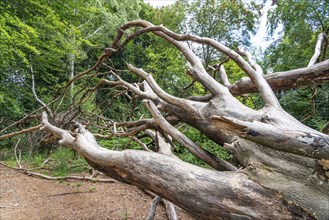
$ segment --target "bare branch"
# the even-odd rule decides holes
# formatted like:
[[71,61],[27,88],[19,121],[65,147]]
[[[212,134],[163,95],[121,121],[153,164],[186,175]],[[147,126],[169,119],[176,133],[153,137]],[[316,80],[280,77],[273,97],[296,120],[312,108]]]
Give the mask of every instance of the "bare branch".
[[[31,87],[33,95],[38,103],[46,109],[46,110],[50,116],[51,117],[53,117],[53,114],[49,107],[40,99],[38,97],[35,90],[35,86],[34,73],[32,63],[32,62],[31,60],[30,67],[31,75],[32,83],[32,87]],[[31,56],[30,57],[31,59]]]
[[259,75],[263,75],[263,71],[261,67],[256,62],[250,52],[247,51],[242,48],[239,47],[237,51],[240,55],[245,56],[246,56],[247,59],[251,66]]
[[[172,138],[169,136],[165,134],[165,137],[162,137],[159,132],[155,132],[156,143],[158,148],[157,152],[164,155],[169,156],[173,158],[179,159],[176,155],[172,153],[171,146],[172,148],[171,143],[172,145],[171,140]],[[166,141],[167,139],[169,142],[169,143]]]
[[165,120],[154,104],[151,101],[147,100],[143,100],[144,103],[154,118],[161,129],[167,133],[186,148],[194,155],[215,169],[220,170],[226,170],[235,171],[237,170],[234,166],[212,154],[196,144],[187,137],[182,133]]
[[168,218],[168,220],[177,220],[179,219],[177,215],[176,211],[175,207],[176,208],[174,204],[167,200],[164,200],[163,198],[162,202],[164,203],[166,209],[166,213]]
[[14,167],[7,165],[4,163],[0,161],[0,164],[11,169],[17,170],[29,176],[33,176],[45,179],[52,180],[76,180],[83,181],[100,182],[113,183],[117,182],[112,179],[101,179],[88,177],[82,176],[70,176],[54,177],[39,173],[28,171],[30,170],[21,167],[19,168]]
[[0,136],[0,140],[1,140],[15,136],[20,134],[32,132],[38,130],[42,127],[42,125],[38,125],[33,127],[28,128],[15,132],[14,132]]
[[[177,220],[179,219],[176,212],[175,207],[175,205],[169,201],[165,199],[162,198],[161,202],[165,205],[167,217],[168,217],[168,220]],[[144,192],[154,198],[157,196],[156,194],[148,190],[142,189]]]
[[197,112],[195,108],[191,105],[190,101],[181,98],[175,97],[167,93],[162,89],[160,88],[153,78],[151,74],[146,73],[144,70],[136,68],[130,64],[128,64],[128,69],[136,74],[146,80],[148,84],[157,95],[166,102],[170,104],[181,108],[184,109],[192,114],[194,114]]
[[44,108],[42,107],[25,116],[21,119],[4,128],[0,131],[0,133],[2,133],[8,129],[18,125],[25,122],[25,121],[29,121],[27,120],[38,118],[38,115],[34,114],[37,112],[41,110],[42,109]]
[[[212,39],[204,37],[200,37],[191,35],[180,35],[173,32],[165,28],[161,27],[161,31],[177,41],[191,41],[202,44],[207,44],[224,53],[234,61],[245,71],[256,86],[260,93],[265,103],[272,106],[281,107],[275,96],[273,92],[263,77],[254,70],[238,53]],[[208,81],[210,84],[218,86],[217,83],[213,83],[214,79],[208,75],[212,80]],[[217,90],[217,94],[225,93],[221,88],[220,91]],[[211,86],[207,84],[206,89],[211,88]],[[199,71],[202,73],[202,77],[204,77],[203,71]],[[193,60],[190,60],[191,64],[193,64]],[[201,79],[198,77],[199,81]]]
[[329,120],[323,127],[321,131],[326,134],[329,135]]
[[132,139],[141,146],[142,146],[142,148],[146,151],[151,151],[147,146],[147,145],[142,142],[142,141],[137,138],[138,137],[133,136]]
[[41,115],[42,126],[40,130],[46,130],[51,133],[57,138],[59,139],[59,143],[65,145],[73,146],[74,148],[74,143],[75,139],[68,131],[61,129],[53,125],[52,125],[48,122],[48,118],[46,113],[44,111]]
[[244,56],[246,56],[251,66],[255,71],[250,72],[249,76],[251,80],[255,85],[256,87],[263,99],[266,104],[279,108],[281,108],[281,106],[276,97],[273,91],[263,76],[263,71],[261,67],[257,64],[250,53],[241,49],[238,49],[238,53]]
[[[278,72],[271,74],[265,75],[265,79],[269,84],[274,91],[311,85],[316,85],[320,84],[329,83],[329,60],[327,60],[309,67],[302,68],[288,71],[284,72]],[[230,86],[230,92],[234,95],[242,95],[242,94],[258,92],[256,87],[250,79],[243,78]]]
[[229,88],[231,84],[230,83],[227,76],[224,65],[221,65],[219,68],[219,75],[222,82],[224,86]]
[[106,26],[106,25],[107,24],[103,25],[98,28],[92,33],[85,37],[84,40],[86,40],[98,33],[98,31],[99,31]]
[[85,129],[81,129],[80,133],[76,133],[74,137],[67,131],[57,127],[53,125],[48,122],[47,114],[44,111],[41,116],[43,128],[42,126],[41,130],[45,130],[51,133],[58,139],[59,139],[59,143],[63,145],[71,148],[77,151],[88,160],[90,158],[98,158],[98,164],[108,163],[108,160],[111,159],[114,161],[123,155],[119,152],[108,150],[98,145],[94,136],[90,132]]
[[208,95],[200,96],[191,96],[187,98],[189,100],[201,102],[207,102],[211,100],[214,96],[210,94],[206,94]]
[[18,156],[17,153],[17,148],[21,140],[22,139],[19,139],[16,144],[14,148],[14,154],[16,159],[16,163],[19,168],[22,168],[21,161],[21,152],[22,151],[18,150]]
[[328,41],[328,38],[325,33],[321,32],[318,36],[314,54],[311,59],[308,65],[308,67],[314,65],[316,63],[320,56],[322,52],[323,44],[325,44],[326,41]]
[[121,85],[129,89],[137,95],[143,98],[147,98],[153,100],[158,100],[159,98],[151,93],[144,92],[142,91],[137,87],[127,82],[120,79],[117,81],[111,81],[104,79],[103,79],[99,82],[98,86],[102,84],[106,84],[112,86],[116,86]]
[[174,33],[169,31],[169,30],[162,26],[155,26],[147,21],[139,20],[128,22],[128,23],[120,27],[120,31],[118,32],[117,37],[114,42],[114,46],[117,46],[118,42],[122,36],[123,31],[131,27],[144,27],[144,29],[138,31],[132,36],[137,36],[142,33],[146,33],[151,32],[165,39],[172,44],[183,53],[186,58],[192,65],[192,70],[194,77],[196,77],[201,84],[214,95],[216,94],[219,95],[225,93],[227,93],[223,86],[214,80],[205,70],[200,59],[198,58],[186,44],[179,42],[167,33]]
[[155,216],[156,210],[157,205],[161,202],[162,198],[160,196],[156,196],[153,201],[151,205],[150,210],[146,219],[149,220],[153,220]]

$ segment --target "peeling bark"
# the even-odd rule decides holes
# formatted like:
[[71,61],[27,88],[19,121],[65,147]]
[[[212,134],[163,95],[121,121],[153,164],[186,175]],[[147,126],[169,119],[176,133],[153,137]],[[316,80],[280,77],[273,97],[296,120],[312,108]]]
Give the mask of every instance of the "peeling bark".
[[278,191],[287,199],[290,201],[294,201],[303,206],[308,208],[315,215],[317,219],[325,220],[329,218],[328,209],[329,211],[329,179],[319,161],[295,155],[289,153],[285,153],[273,150],[243,139],[236,139],[233,143],[226,146],[236,158],[240,161],[242,166],[247,167],[242,171],[249,176],[249,178],[259,183],[264,187]]
[[225,129],[229,133],[233,134],[263,145],[264,146],[280,151],[291,153],[312,158],[321,159],[329,159],[329,136],[323,134],[319,132],[311,131],[302,131],[304,130],[296,131],[285,128],[280,128],[277,126],[269,125],[262,122],[255,121],[251,122],[238,120],[233,118],[213,116],[211,119],[218,128]]
[[91,134],[87,130],[82,129],[77,133],[75,138],[66,131],[49,124],[45,114],[42,115],[43,130],[50,132],[55,136],[59,138],[61,143],[66,146],[75,149],[98,169],[99,169],[116,179],[130,183],[149,190],[181,207],[198,217],[205,219],[221,219],[234,218],[257,219],[301,219],[306,218],[313,219],[313,216],[306,210],[293,203],[286,201],[280,194],[267,189],[257,183],[250,180],[245,174],[238,172],[220,172],[206,169],[191,165],[176,159],[156,153],[131,150],[127,150],[120,152],[105,149],[99,146]]

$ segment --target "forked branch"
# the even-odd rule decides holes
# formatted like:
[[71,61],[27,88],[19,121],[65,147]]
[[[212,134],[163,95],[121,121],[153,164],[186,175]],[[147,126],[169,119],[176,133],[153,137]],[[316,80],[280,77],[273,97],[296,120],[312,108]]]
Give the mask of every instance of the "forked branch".
[[[229,57],[241,67],[248,75],[259,91],[265,103],[271,106],[280,107],[280,105],[273,92],[268,84],[261,75],[256,72],[239,54],[227,47],[212,39],[204,37],[200,37],[191,35],[180,35],[171,31],[164,27],[158,26],[160,32],[153,32],[156,34],[163,37],[175,45],[182,52],[192,65],[194,67],[194,72],[200,82],[214,95],[226,94],[224,88],[211,77],[206,72],[202,65],[200,64],[200,60],[193,54],[185,44],[179,44],[174,41],[190,41],[202,44],[206,44],[211,46],[217,50],[223,53]],[[144,26],[149,26],[153,24],[147,22],[145,25],[141,25],[146,21],[135,21],[127,23],[129,26],[134,24]]]
[[194,155],[215,169],[220,170],[224,170],[235,171],[238,169],[226,161],[209,152],[205,150],[201,147],[199,146],[187,137],[177,129],[169,123],[166,120],[161,114],[153,103],[149,100],[144,100],[144,103],[150,112],[160,128],[167,133],[179,143],[187,149]]
[[[249,179],[245,174],[237,172],[220,172],[206,169],[191,165],[176,159],[156,153],[132,150],[126,150],[121,152],[105,149],[98,145],[88,131],[81,129],[80,133],[77,133],[75,138],[66,131],[50,124],[47,119],[45,112],[42,116],[43,129],[51,133],[60,139],[62,144],[68,147],[76,149],[92,166],[116,179],[133,184],[151,191],[164,198],[169,200],[175,204],[201,218],[213,219],[219,216],[223,218],[272,219],[282,218],[285,219],[292,219],[298,216],[313,218],[308,212],[302,208],[285,201],[280,194],[267,189]],[[258,201],[247,203],[243,201]]]
[[[129,28],[134,27],[143,27],[144,29],[138,31],[132,36],[137,36],[142,33],[146,33],[151,32],[158,36],[159,36],[165,39],[170,43],[174,45],[177,49],[181,51],[182,53],[190,63],[192,67],[192,71],[195,78],[197,78],[200,83],[209,91],[214,95],[219,95],[227,92],[222,85],[217,82],[208,74],[203,66],[201,61],[192,51],[188,46],[183,43],[178,41],[167,33],[174,33],[169,31],[169,30],[162,26],[155,26],[149,22],[141,20],[135,20],[137,21],[132,21],[120,27],[117,36],[112,45],[112,47],[117,47],[121,38],[122,38],[123,31]],[[131,39],[134,38],[130,36]]]
[[143,69],[139,69],[129,64],[128,65],[128,69],[136,74],[145,80],[151,88],[155,94],[159,96],[161,99],[170,104],[179,108],[184,109],[194,115],[197,111],[191,104],[188,100],[176,97],[169,94],[164,91],[156,82],[153,78],[151,74],[146,73]]

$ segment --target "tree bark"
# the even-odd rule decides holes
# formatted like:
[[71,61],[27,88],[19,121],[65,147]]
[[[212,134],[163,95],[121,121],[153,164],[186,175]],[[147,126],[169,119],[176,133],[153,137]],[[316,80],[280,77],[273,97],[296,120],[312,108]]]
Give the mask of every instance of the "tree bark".
[[[189,71],[194,80],[198,81],[211,94],[207,97],[186,99],[169,94],[158,85],[152,75],[128,63],[128,69],[145,81],[136,85],[125,81],[110,68],[110,72],[115,80],[100,79],[96,86],[87,91],[95,92],[102,84],[114,87],[122,87],[149,103],[149,109],[155,118],[138,123],[128,122],[137,126],[122,133],[114,131],[114,135],[121,136],[134,135],[151,127],[165,136],[169,135],[176,141],[212,166],[222,171],[211,170],[194,166],[167,155],[151,152],[127,150],[121,152],[105,149],[98,145],[93,135],[80,125],[75,132],[69,132],[49,123],[46,114],[42,114],[42,129],[52,133],[60,143],[77,151],[95,168],[122,182],[133,184],[151,191],[200,218],[207,219],[329,219],[329,175],[326,161],[329,159],[329,136],[305,126],[283,110],[275,95],[273,90],[306,85],[314,83],[328,82],[329,60],[310,67],[269,75],[264,78],[261,67],[256,64],[249,53],[243,52],[238,53],[212,39],[189,35],[179,35],[161,26],[155,26],[146,21],[132,21],[120,27],[111,48],[107,48],[94,67],[76,76],[68,82],[68,86],[92,70],[98,68],[101,63],[121,49],[131,40],[144,33],[152,33],[166,40],[180,51],[189,63]],[[250,80],[242,80],[234,84],[221,84],[207,73],[200,60],[182,41],[190,41],[211,47],[226,55],[232,60],[249,76]],[[170,124],[170,118],[174,118],[175,123],[185,123],[197,129],[209,138],[229,150],[243,169],[237,171],[234,166],[211,155],[186,137]],[[265,104],[260,110],[252,109],[242,104],[233,96],[255,91],[259,92]],[[130,28],[138,28],[134,32],[121,43],[124,32]],[[166,117],[162,117],[160,111],[166,112]],[[164,147],[162,152],[169,152]],[[246,56],[246,61],[240,54]]]
[[284,199],[280,194],[265,188],[259,184],[251,180],[244,174],[240,172],[219,172],[202,168],[186,163],[174,158],[151,152],[128,150],[119,152],[106,149],[99,146],[91,134],[87,130],[81,129],[75,138],[66,131],[49,124],[45,114],[43,114],[43,130],[47,130],[60,139],[60,143],[76,150],[82,155],[96,168],[108,174],[113,178],[130,183],[151,191],[199,217],[203,219],[230,219],[234,218],[255,219],[299,219],[308,218],[312,219],[314,217],[308,211]]
[[[291,88],[295,88],[304,86],[324,84],[329,82],[329,59],[319,63],[312,66],[307,67],[288,71],[284,72],[278,72],[271,74],[265,75],[264,77],[274,91],[283,90]],[[244,78],[229,86],[230,92],[234,95],[239,95],[258,92],[257,88],[253,84],[249,78]]]

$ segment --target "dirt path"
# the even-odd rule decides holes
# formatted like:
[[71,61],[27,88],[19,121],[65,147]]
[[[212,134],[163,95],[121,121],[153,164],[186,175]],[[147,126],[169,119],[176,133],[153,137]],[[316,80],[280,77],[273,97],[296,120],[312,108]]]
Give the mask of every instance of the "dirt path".
[[[0,220],[46,220],[59,219],[68,220],[75,219],[93,219],[97,220],[110,219],[145,219],[147,215],[152,199],[139,189],[133,186],[116,182],[117,183],[101,183],[69,181],[59,182],[31,177],[0,165]],[[167,219],[164,208],[161,205],[157,210],[156,220]],[[185,220],[193,219],[186,213],[182,211],[178,211],[179,218]]]

